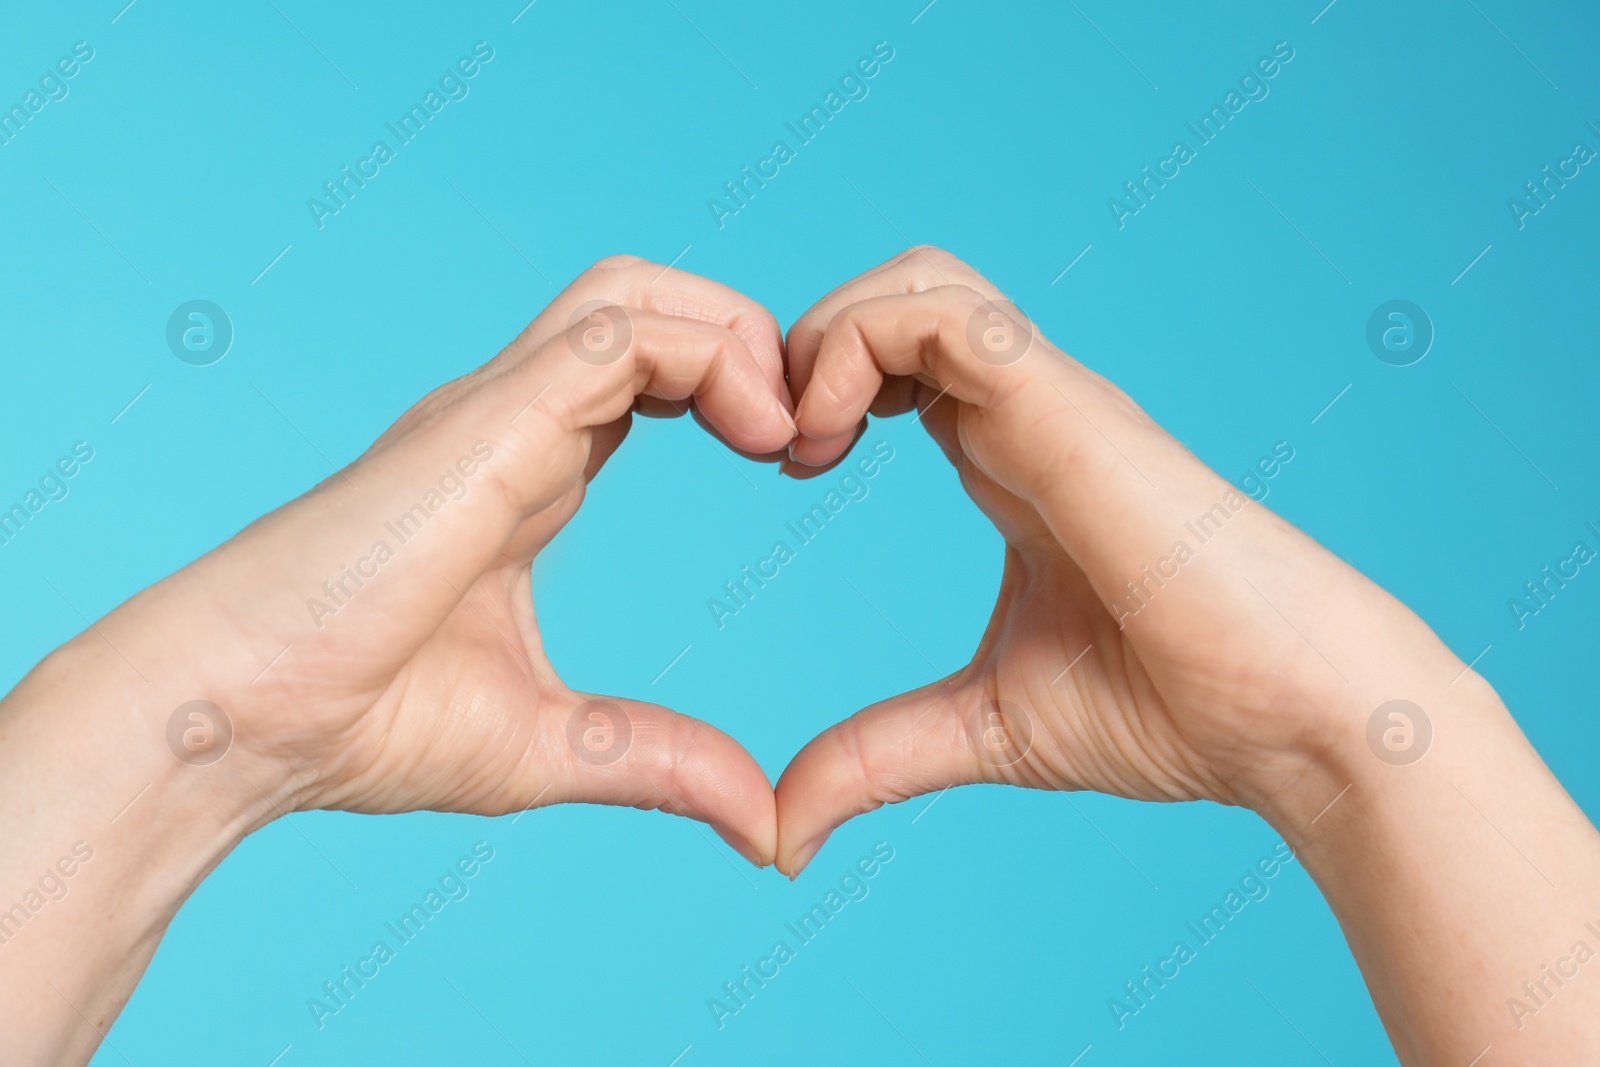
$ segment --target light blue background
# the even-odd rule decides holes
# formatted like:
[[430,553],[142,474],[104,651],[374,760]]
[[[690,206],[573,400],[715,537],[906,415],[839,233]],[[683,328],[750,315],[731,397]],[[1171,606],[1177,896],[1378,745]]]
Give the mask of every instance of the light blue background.
[[[8,9],[0,42],[0,101],[10,104],[79,39],[97,56],[0,156],[0,349],[4,378],[0,496],[8,504],[80,438],[97,457],[0,557],[5,686],[84,624],[65,600],[95,617],[345,464],[420,394],[488,358],[591,260],[626,250],[727,281],[766,303],[785,325],[829,287],[919,240],[947,246],[993,277],[1059,345],[1117,381],[1209,463],[1234,479],[1281,440],[1296,448],[1267,502],[1403,598],[1494,681],[1560,778],[1592,815],[1600,808],[1594,656],[1600,578],[1585,573],[1519,633],[1506,601],[1600,518],[1594,437],[1600,166],[1589,166],[1519,231],[1505,201],[1600,123],[1600,20],[1591,4],[1453,0],[1209,4],[829,2],[776,8],[700,0],[419,5],[340,5],[112,0]],[[797,884],[749,868],[693,823],[629,810],[567,807],[498,820],[298,814],[249,838],[184,908],[96,1063],[377,1063],[890,1064],[1392,1063],[1393,1057],[1335,922],[1304,873],[1293,867],[1120,1033],[1106,1003],[1277,840],[1259,819],[1239,811],[975,787],[877,812],[842,828]],[[688,422],[641,423],[536,571],[536,594],[554,660],[574,686],[661,699],[740,737],[774,778],[808,737],[866,702],[960,666],[981,634],[998,581],[1002,546],[918,428],[902,417],[871,428],[899,457],[751,607],[717,633],[704,601],[823,491],[714,454]],[[305,1003],[477,840],[497,850],[470,890],[320,1032]],[[870,890],[719,1033],[705,1004],[877,840],[897,850]],[[304,203],[479,39],[497,56],[435,122],[319,233]],[[1105,204],[1282,39],[1297,53],[1257,101],[1121,231]],[[896,58],[721,231],[705,203],[881,40]],[[1421,303],[1438,331],[1426,360],[1394,369],[1365,347],[1366,316],[1391,297]],[[226,360],[195,369],[166,350],[167,315],[194,297],[226,307],[238,333]],[[850,590],[847,578],[884,610],[905,640]]]

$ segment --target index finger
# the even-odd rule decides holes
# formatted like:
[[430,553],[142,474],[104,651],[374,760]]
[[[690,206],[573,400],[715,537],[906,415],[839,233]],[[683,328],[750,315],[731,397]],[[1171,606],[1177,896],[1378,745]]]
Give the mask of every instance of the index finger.
[[963,285],[990,299],[1004,299],[998,288],[974,269],[947,251],[920,244],[859,275],[828,293],[797,319],[788,332],[787,355],[790,391],[797,403],[809,384],[826,329],[838,313],[851,305],[876,297],[913,294],[944,286]]
[[[619,255],[601,259],[581,273],[526,327],[506,352],[525,355],[538,349],[574,325],[574,319],[589,303],[602,302],[724,327],[745,343],[764,379],[780,397],[785,396],[781,332],[774,316],[760,303],[720,282],[635,256]],[[506,353],[491,363],[507,359]]]
[[831,318],[794,417],[801,435],[792,453],[799,463],[818,464],[833,460],[834,443],[848,439],[881,394],[887,381],[914,379],[935,398],[921,408],[931,407],[943,395],[984,408],[997,408],[1019,393],[1036,394],[1049,376],[1058,376],[1067,361],[1037,335],[1032,325],[1015,306],[963,285],[949,285],[906,295],[875,296],[850,304]]

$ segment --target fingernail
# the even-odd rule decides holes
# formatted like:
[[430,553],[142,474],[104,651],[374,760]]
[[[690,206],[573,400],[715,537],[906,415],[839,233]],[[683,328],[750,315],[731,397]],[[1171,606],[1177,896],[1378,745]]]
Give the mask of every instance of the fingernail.
[[797,852],[793,864],[793,873],[789,876],[792,882],[804,869],[815,856],[828,838],[829,834],[824,833],[808,843]]
[[741,835],[730,833],[722,835],[719,830],[719,836],[723,837],[724,841],[750,863],[759,869],[765,866],[761,858],[759,850],[747,839]]
[[779,412],[791,433],[792,437],[798,437],[798,428],[794,419],[787,410],[780,405]]
[[796,448],[801,439],[797,436],[789,443],[787,450],[790,462],[797,462],[795,456]]

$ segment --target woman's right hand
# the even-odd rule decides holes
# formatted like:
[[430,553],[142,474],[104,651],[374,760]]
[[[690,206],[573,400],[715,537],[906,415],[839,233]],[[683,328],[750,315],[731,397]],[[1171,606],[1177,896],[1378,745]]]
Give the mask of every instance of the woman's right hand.
[[950,254],[920,247],[840,287],[812,308],[789,330],[788,361],[799,433],[788,470],[830,465],[858,438],[865,417],[916,410],[1007,544],[997,605],[971,662],[949,677],[873,705],[822,732],[795,757],[778,782],[779,867],[794,876],[841,821],[886,803],[968,782],[998,782],[1154,800],[1207,799],[1256,809],[1294,846],[1339,918],[1402,1061],[1417,1064],[1495,1064],[1576,1063],[1600,1049],[1600,976],[1528,994],[1551,960],[1572,960],[1600,917],[1600,836],[1540,761],[1488,684],[1461,663],[1413,612],[1304,534],[1218,477],[1112,384],[1052,346],[994,286]]
[[[994,781],[1154,800],[1205,799],[1260,808],[1281,791],[1318,788],[1309,766],[1362,734],[1367,714],[1390,698],[1414,698],[1460,671],[1461,664],[1411,612],[1339,559],[1215,474],[1112,384],[1056,348],[991,283],[948,253],[921,247],[851,281],[808,310],[789,332],[789,365],[800,433],[792,452],[797,464],[827,466],[850,446],[869,411],[885,416],[918,407],[920,420],[956,467],[964,487],[1006,540],[1005,565],[994,616],[970,664],[950,677],[876,705],[824,733],[793,761],[783,778],[780,865],[800,866],[814,844],[843,819],[882,803],[964,782]],[[1334,795],[1310,792],[1305,802],[1323,804]]]

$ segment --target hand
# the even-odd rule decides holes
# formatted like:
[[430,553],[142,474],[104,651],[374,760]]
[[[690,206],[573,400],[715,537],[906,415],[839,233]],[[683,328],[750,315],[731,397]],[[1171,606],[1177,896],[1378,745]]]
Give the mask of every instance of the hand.
[[[102,626],[146,673],[185,674],[188,693],[222,706],[237,730],[229,776],[274,797],[275,807],[385,812],[431,809],[495,815],[567,800],[661,808],[707,821],[753,864],[772,861],[776,816],[769,781],[745,749],[718,729],[651,704],[616,697],[601,705],[563,685],[544,653],[530,594],[530,562],[578,509],[589,481],[625,437],[634,404],[654,413],[681,413],[688,403],[733,446],[751,453],[781,452],[793,434],[781,377],[781,335],[765,309],[721,285],[631,257],[615,257],[584,272],[495,360],[423,399],[348,468],[106,619]],[[597,301],[623,306],[604,315],[567,326],[580,306]],[[140,650],[179,646],[185,654],[169,666]],[[204,655],[171,639],[182,632],[205,634]]]
[[1146,800],[1204,799],[1259,808],[1302,776],[1320,753],[1347,743],[1381,702],[1408,695],[1407,680],[1450,680],[1460,668],[1454,656],[1403,606],[1294,527],[1243,496],[1154,423],[1127,395],[1050,344],[992,284],[946,252],[920,247],[845,284],[808,310],[789,331],[788,360],[800,434],[785,470],[828,466],[854,442],[868,413],[885,417],[912,409],[957,468],[962,484],[1007,542],[995,613],[970,663],[949,677],[874,705],[822,733],[794,758],[777,785],[780,820],[779,868],[795,875],[839,822],[877,806],[961,783],[1002,782],[1058,790],[1092,790]]
[[[991,284],[949,255],[924,247],[868,273],[826,296],[790,329],[787,358],[799,432],[787,470],[833,463],[861,431],[863,416],[917,410],[973,497],[1007,542],[997,607],[970,663],[950,677],[871,706],[813,739],[778,781],[779,869],[796,875],[839,822],[881,804],[965,782],[998,782],[1162,800],[1205,799],[1250,806],[1284,835],[1336,914],[1402,1063],[1576,1063],[1600,1045],[1600,984],[1565,981],[1584,958],[1600,888],[1600,835],[1539,758],[1489,684],[1461,663],[1413,613],[1303,534],[1217,477],[1116,388],[1046,342]],[[1431,724],[1431,741],[1400,759],[1367,734],[1389,701],[1400,699]]]
[[[753,456],[780,453],[793,438],[777,323],[758,305],[723,286],[631,257],[612,257],[587,270],[493,361],[422,400],[353,464],[188,567],[131,599],[40,663],[0,704],[0,874],[9,886],[56,868],[65,847],[90,865],[74,879],[70,900],[36,916],[14,912],[0,936],[0,1061],[85,1062],[120,1009],[182,902],[244,836],[289,810],[323,808],[377,813],[426,809],[496,815],[567,801],[633,805],[702,819],[755,864],[771,863],[776,847],[775,798],[764,772],[738,743],[713,727],[655,705],[619,698],[601,701],[565,686],[545,655],[531,600],[530,562],[580,506],[588,482],[626,436],[632,412],[679,415],[688,406],[731,446]],[[185,706],[200,699],[222,709],[199,718],[186,731]]]

